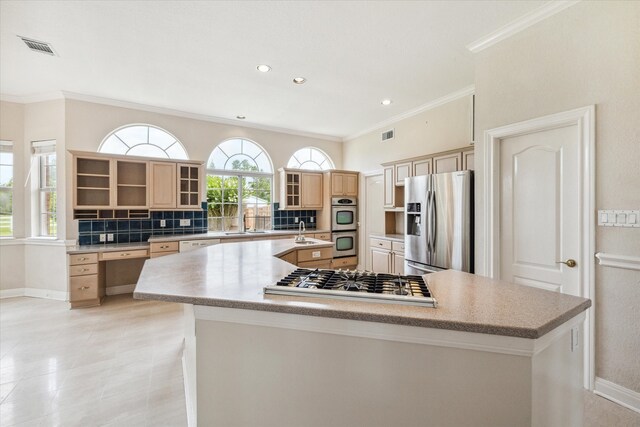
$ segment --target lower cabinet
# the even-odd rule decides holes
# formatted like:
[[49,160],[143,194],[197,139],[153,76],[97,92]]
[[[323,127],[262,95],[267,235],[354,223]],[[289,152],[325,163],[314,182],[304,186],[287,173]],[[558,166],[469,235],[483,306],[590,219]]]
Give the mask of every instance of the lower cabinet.
[[100,273],[101,266],[98,262],[98,253],[84,253],[82,254],[73,254],[69,255],[69,301],[72,308],[83,307],[88,307],[100,305],[100,301],[104,294],[104,286],[101,286],[100,280],[104,275]]
[[377,273],[398,274],[404,274],[404,242],[400,242],[376,238],[370,238],[370,247],[371,267],[372,271]]
[[158,242],[150,244],[150,258],[155,258],[163,256],[175,254],[179,252],[179,242]]

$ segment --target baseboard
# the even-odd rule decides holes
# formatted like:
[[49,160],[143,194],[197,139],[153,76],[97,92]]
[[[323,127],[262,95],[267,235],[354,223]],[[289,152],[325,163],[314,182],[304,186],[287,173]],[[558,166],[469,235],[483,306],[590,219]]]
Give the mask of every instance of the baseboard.
[[621,386],[609,381],[596,377],[595,384],[594,393],[598,395],[621,405],[636,412],[640,413],[640,393],[634,391]]
[[0,290],[0,299],[16,297],[32,297],[48,299],[62,301],[68,301],[68,292],[51,290],[47,289],[33,288],[13,288],[15,289]]
[[133,293],[134,290],[136,285],[132,284],[133,285],[128,285],[114,286],[106,287],[106,294],[107,296]]

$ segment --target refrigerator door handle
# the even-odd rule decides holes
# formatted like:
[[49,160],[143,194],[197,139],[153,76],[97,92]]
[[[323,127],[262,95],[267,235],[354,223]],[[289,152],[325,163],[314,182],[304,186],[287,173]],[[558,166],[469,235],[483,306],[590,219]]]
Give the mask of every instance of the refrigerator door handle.
[[431,210],[430,203],[431,205],[431,190],[427,191],[426,206],[426,218],[427,222],[426,227],[427,254],[427,263],[431,264],[431,256],[433,251],[431,245],[431,237],[432,229],[431,225],[432,221]]
[[429,234],[428,232],[429,240],[428,245],[430,246],[431,256],[431,262],[433,263],[435,262],[435,258],[436,224],[436,205],[435,190],[430,192],[429,213],[430,217],[429,224]]

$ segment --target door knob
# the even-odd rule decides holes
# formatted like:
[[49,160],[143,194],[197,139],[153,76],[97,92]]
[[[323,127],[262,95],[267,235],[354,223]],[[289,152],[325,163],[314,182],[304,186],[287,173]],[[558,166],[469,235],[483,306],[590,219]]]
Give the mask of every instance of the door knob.
[[577,264],[577,262],[576,261],[572,259],[569,259],[565,261],[558,261],[555,263],[561,263],[566,265],[571,268],[575,267]]

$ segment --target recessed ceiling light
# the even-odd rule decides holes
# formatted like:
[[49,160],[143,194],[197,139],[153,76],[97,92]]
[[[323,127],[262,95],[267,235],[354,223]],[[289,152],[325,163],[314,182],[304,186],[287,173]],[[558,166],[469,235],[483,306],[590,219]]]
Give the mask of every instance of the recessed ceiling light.
[[265,73],[271,70],[271,67],[268,65],[265,64],[261,64],[257,66],[257,70],[261,72]]
[[306,82],[306,78],[302,77],[297,77],[293,79],[293,82],[296,84],[302,84]]
[[385,106],[387,106],[391,104],[392,102],[393,101],[389,99],[385,99],[381,101],[381,104]]
[[241,115],[237,115],[236,118],[240,120],[244,120],[246,117],[247,116]]

